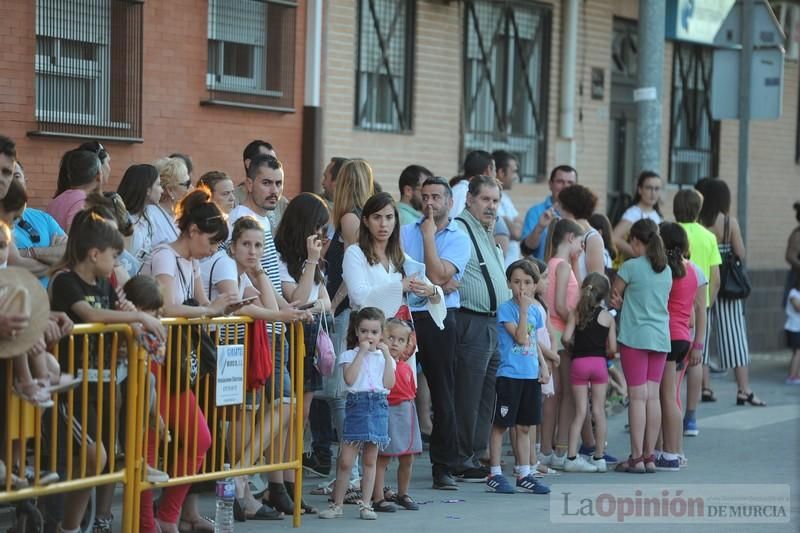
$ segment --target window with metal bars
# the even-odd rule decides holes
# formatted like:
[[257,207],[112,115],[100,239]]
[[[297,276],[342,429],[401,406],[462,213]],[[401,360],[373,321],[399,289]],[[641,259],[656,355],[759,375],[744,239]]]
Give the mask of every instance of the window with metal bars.
[[209,97],[203,104],[217,104],[268,109],[287,112],[294,111],[294,94],[295,34],[297,2],[285,0],[208,0],[208,49],[207,82]]
[[502,149],[517,157],[520,179],[539,179],[545,175],[549,55],[550,29],[552,14],[550,6],[529,2],[480,0],[466,2],[465,16],[464,89],[464,152],[480,149],[491,151]]
[[711,48],[695,44],[674,42],[673,62],[669,172],[670,182],[681,184],[693,184],[703,177],[717,176],[719,167],[719,121],[712,120],[710,103],[713,55]]
[[414,0],[358,0],[358,35],[356,81],[355,125],[364,129],[395,132],[410,131],[412,127],[412,95],[414,52]]
[[100,139],[105,138],[135,141],[141,141],[142,12],[142,2],[131,0],[36,0],[36,50],[35,54],[37,130],[31,135],[51,135]]

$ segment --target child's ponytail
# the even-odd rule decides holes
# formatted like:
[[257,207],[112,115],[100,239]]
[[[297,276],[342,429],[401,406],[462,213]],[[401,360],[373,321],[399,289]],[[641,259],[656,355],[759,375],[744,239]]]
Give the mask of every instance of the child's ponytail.
[[576,309],[578,319],[577,324],[577,329],[582,330],[589,324],[593,317],[595,309],[608,297],[610,290],[610,282],[606,276],[596,272],[592,272],[585,277],[582,283],[580,297]]
[[672,272],[673,279],[683,278],[686,274],[686,267],[684,262],[684,258],[688,258],[689,252],[689,248],[688,237],[684,228],[679,224],[671,222],[664,222],[659,226],[659,231],[666,250],[667,262]]
[[650,263],[653,270],[657,273],[663,272],[667,265],[667,260],[665,247],[662,239],[658,231],[658,227],[655,222],[649,219],[642,219],[633,224],[628,237],[635,238],[645,245],[645,254]]
[[585,232],[584,228],[579,224],[572,220],[562,218],[551,222],[549,226],[547,244],[545,251],[545,260],[548,260],[555,255],[560,245],[566,237],[568,235],[572,234],[578,237],[582,236]]

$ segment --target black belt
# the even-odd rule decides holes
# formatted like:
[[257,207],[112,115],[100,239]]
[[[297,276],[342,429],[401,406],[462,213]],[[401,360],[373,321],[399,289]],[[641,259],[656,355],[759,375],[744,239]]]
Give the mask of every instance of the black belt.
[[497,311],[483,312],[475,311],[464,307],[460,307],[458,311],[465,313],[479,316],[492,318],[497,316]]

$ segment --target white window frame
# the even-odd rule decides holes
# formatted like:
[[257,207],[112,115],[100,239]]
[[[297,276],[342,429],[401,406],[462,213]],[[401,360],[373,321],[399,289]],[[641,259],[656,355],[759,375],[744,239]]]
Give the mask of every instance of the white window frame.
[[[62,16],[64,10],[70,10],[73,17],[80,15],[79,0],[63,0],[61,4],[45,13],[50,18],[42,28],[38,23],[38,16],[36,29],[37,47],[35,55],[36,90],[35,119],[44,122],[53,122],[83,125],[108,125],[110,118],[110,4],[110,0],[94,0],[97,5],[106,6],[101,35],[92,40],[89,38],[79,39],[80,33],[69,26],[76,23],[74,19],[69,21]],[[40,86],[45,85],[47,76],[66,79],[84,79],[94,80],[91,97],[94,103],[92,112],[88,113],[68,109],[58,110],[49,110],[42,107],[42,102],[54,100],[41,93]],[[85,60],[63,57],[61,53],[64,41],[72,41],[84,46],[91,46],[95,48],[94,60]],[[53,55],[40,54],[39,39],[51,39],[53,43]],[[39,1],[36,9],[43,9]],[[57,91],[59,87],[55,86],[49,90]],[[88,31],[83,33],[88,37]],[[45,34],[46,29],[51,31]]]
[[[218,24],[214,14],[229,10],[228,16],[231,20],[246,19],[251,12],[243,10],[254,0],[209,0],[208,15],[208,46],[210,51],[212,47],[216,47],[216,62],[207,66],[206,82],[208,90],[276,97],[283,97],[283,91],[267,90],[264,66],[268,54],[266,36],[270,2],[260,2],[264,7],[263,24],[259,26],[245,29],[257,32],[248,38],[247,31],[236,33],[232,27],[227,32],[223,24]],[[248,46],[252,48],[252,77],[224,75],[224,51],[226,43]]]

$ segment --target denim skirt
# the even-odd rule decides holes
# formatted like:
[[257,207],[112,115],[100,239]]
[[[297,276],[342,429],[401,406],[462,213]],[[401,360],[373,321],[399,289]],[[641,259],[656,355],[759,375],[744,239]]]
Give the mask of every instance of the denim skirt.
[[342,440],[346,443],[372,443],[377,445],[382,450],[389,444],[388,427],[388,402],[386,393],[372,392],[357,392],[355,393],[348,393],[345,402],[345,414]]

